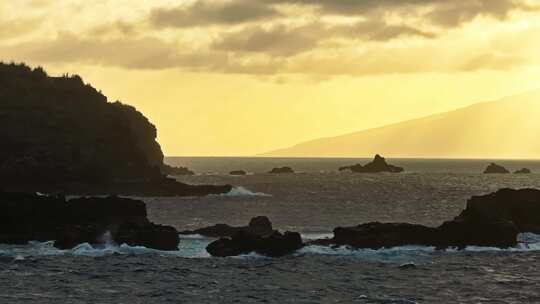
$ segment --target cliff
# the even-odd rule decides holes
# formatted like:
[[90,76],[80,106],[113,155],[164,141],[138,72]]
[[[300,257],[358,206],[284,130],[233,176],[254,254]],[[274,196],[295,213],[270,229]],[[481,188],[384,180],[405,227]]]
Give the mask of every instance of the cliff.
[[79,76],[49,77],[42,68],[33,69],[23,64],[0,64],[0,171],[0,181],[4,189],[29,190],[62,191],[73,192],[69,189],[85,189],[85,192],[92,192],[92,188],[99,192],[99,188],[114,189],[111,185],[122,184],[122,189],[126,189],[125,184],[150,182],[154,185],[164,179],[161,169],[163,162],[163,153],[156,139],[157,133],[156,127],[141,113],[131,106],[116,102],[109,102],[105,96],[90,85],[84,83]]

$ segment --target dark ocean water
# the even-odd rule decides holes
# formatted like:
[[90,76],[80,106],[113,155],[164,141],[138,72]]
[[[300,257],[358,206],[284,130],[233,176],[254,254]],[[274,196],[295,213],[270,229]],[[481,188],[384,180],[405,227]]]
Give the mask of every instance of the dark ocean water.
[[[209,257],[204,248],[211,240],[195,236],[184,236],[177,252],[162,252],[136,247],[111,245],[94,249],[85,243],[70,251],[55,250],[50,243],[34,243],[24,246],[0,246],[0,303],[540,303],[540,236],[525,234],[518,247],[505,250],[490,248],[470,247],[463,251],[437,251],[427,247],[407,247],[379,250],[351,250],[344,248],[333,249],[313,246],[305,248],[293,256],[271,259],[253,255],[221,259]],[[278,159],[256,158],[173,158],[167,160],[170,164],[188,166],[200,175],[177,177],[181,181],[196,184],[234,184],[234,190],[226,195],[197,198],[145,198],[151,221],[175,226],[180,230],[197,228],[217,223],[245,225],[252,216],[267,215],[277,229],[300,231],[306,239],[329,235],[335,226],[354,225],[369,221],[402,221],[433,225],[452,218],[460,212],[471,195],[485,194],[503,187],[521,188],[528,187],[540,188],[540,175],[484,175],[480,173],[490,161],[478,160],[389,160],[393,164],[404,166],[408,172],[401,174],[356,174],[336,171],[338,167],[368,160],[355,159]],[[540,161],[504,161],[496,161],[512,170],[528,167],[540,173]],[[291,166],[300,173],[290,175],[273,175],[264,173],[277,166]],[[240,169],[252,172],[246,176],[228,176],[227,172]],[[405,263],[414,263],[417,267],[408,269],[398,268]]]

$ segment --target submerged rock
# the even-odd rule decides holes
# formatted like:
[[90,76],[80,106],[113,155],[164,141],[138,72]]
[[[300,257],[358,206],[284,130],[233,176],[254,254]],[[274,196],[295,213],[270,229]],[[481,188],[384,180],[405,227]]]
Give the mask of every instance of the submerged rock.
[[49,196],[25,193],[10,193],[0,192],[0,243],[17,244],[24,244],[30,241],[44,241],[55,240],[54,246],[61,249],[70,249],[81,243],[97,244],[111,242],[119,244],[123,243],[162,250],[177,250],[179,239],[175,227],[157,225],[148,221],[145,203],[138,200],[116,197],[90,198],[77,198],[66,201],[63,196]]
[[510,173],[505,167],[498,165],[494,163],[490,163],[486,169],[485,168],[484,174],[506,174]]
[[359,164],[354,165],[350,166],[340,167],[338,171],[350,170],[356,173],[382,173],[380,172],[399,173],[404,171],[403,168],[387,164],[386,159],[377,154],[373,161],[363,166]]
[[237,175],[239,176],[248,174],[247,173],[247,172],[243,170],[237,170],[229,172],[229,175]]
[[185,235],[193,234],[197,234],[208,237],[231,237],[236,234],[242,231],[245,231],[251,234],[260,235],[266,235],[270,234],[274,231],[272,225],[270,221],[267,217],[263,216],[259,216],[251,219],[248,226],[236,227],[230,226],[226,224],[218,224],[208,227],[198,229],[190,231],[183,231],[179,233]]
[[515,174],[531,174],[531,170],[527,168],[523,168],[519,170],[517,170],[513,173]]
[[273,168],[269,173],[274,174],[290,174],[295,173],[293,169],[290,167],[281,167],[277,168]]
[[[286,255],[291,253],[303,247],[303,243],[300,234],[295,232],[289,232],[281,233],[272,229],[272,225],[267,217],[256,217],[251,220],[248,226],[244,227],[232,227],[225,225],[221,227],[221,233],[223,237],[209,244],[206,249],[211,255],[220,257],[233,256],[255,252],[259,254],[274,257]],[[208,230],[204,231],[199,231],[199,234],[204,233],[208,233]]]

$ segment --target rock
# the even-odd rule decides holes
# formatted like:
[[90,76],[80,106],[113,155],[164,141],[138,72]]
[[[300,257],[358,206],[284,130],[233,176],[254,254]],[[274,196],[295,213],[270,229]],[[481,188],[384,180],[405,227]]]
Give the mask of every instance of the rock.
[[531,170],[527,168],[523,168],[519,170],[517,170],[513,173],[515,174],[531,174]]
[[527,232],[540,233],[540,190],[536,189],[522,189],[518,190],[505,188],[493,193],[481,196],[474,196],[468,200],[465,210],[458,217],[479,221],[483,219],[494,220],[504,220],[513,222],[521,233]]
[[490,163],[486,169],[485,168],[484,174],[506,174],[510,173],[507,169],[502,166],[498,165],[494,163]]
[[237,170],[229,172],[230,175],[237,175],[241,176],[242,175],[246,175],[247,173],[246,171],[240,170]]
[[270,220],[266,217],[260,216],[251,219],[248,226],[240,227],[233,227],[222,224],[193,231],[190,232],[213,237],[219,236],[221,238],[209,244],[206,249],[211,255],[220,257],[233,256],[255,252],[259,254],[274,257],[286,255],[291,253],[303,247],[303,243],[299,233],[291,232],[286,232],[283,234],[273,229]]
[[450,247],[456,247],[461,249],[467,246],[486,246],[504,248],[515,246],[517,243],[517,236],[519,232],[515,225],[511,222],[502,220],[486,221],[476,222],[459,218],[452,221],[448,221],[439,227],[435,228],[412,224],[404,223],[372,223],[364,224],[353,227],[339,227],[334,230],[334,237],[331,243],[338,245],[345,245],[357,248],[368,248],[373,249],[388,248],[409,245],[432,246],[442,249]]
[[385,223],[374,222],[351,227],[339,227],[334,230],[334,234],[333,243],[337,245],[346,245],[358,248],[365,248],[376,249],[400,246],[409,245],[423,245],[428,246],[432,244],[436,241],[436,229],[414,224],[402,223]]
[[156,140],[157,132],[156,127],[140,112],[133,107],[119,102],[109,102],[104,95],[77,76],[50,77],[40,68],[33,69],[24,65],[0,63],[0,140],[0,184],[5,191],[81,194],[121,194],[152,196],[165,195],[200,195],[229,192],[230,187],[192,187],[166,179],[161,171],[164,166],[162,149]]
[[517,237],[519,232],[515,224],[509,221],[501,220],[473,220],[459,217],[451,221],[446,222],[437,228],[437,239],[432,245],[438,248],[456,247],[463,250],[466,246],[481,246],[488,247],[509,248],[517,245]]
[[274,257],[282,256],[293,253],[295,251],[303,247],[302,239],[299,233],[293,232],[286,232],[283,234],[277,231],[275,231],[269,235],[263,236],[253,234],[246,231],[241,231],[230,238],[222,238],[209,244],[206,249],[212,256],[222,257],[233,256],[254,252],[263,255]]
[[502,189],[497,192],[482,196],[474,196],[468,200],[466,208],[454,219],[446,222],[435,228],[405,223],[369,223],[351,227],[339,227],[334,230],[334,238],[313,241],[312,244],[323,245],[346,245],[358,248],[370,248],[375,249],[407,245],[414,245],[433,246],[440,248],[456,247],[461,249],[467,246],[484,246],[506,248],[517,245],[517,237],[519,233],[529,232],[539,234],[540,228],[540,190],[534,189],[523,189],[519,190],[507,189]]
[[416,268],[416,264],[413,262],[407,262],[409,263],[404,263],[399,266],[398,268],[401,269],[412,269]]
[[274,168],[268,173],[275,174],[290,174],[295,173],[293,169],[290,167],[282,167],[278,168]]
[[161,172],[166,175],[175,176],[186,176],[195,175],[195,173],[187,168],[188,167],[178,167],[172,166],[165,164],[163,164],[161,168]]
[[67,201],[63,196],[49,196],[26,193],[12,193],[0,192],[0,243],[17,244],[24,244],[30,241],[44,241],[55,240],[54,245],[61,249],[68,249],[82,243],[99,244],[104,242],[103,235],[110,235],[110,241],[120,244],[124,243],[162,250],[177,250],[179,238],[175,228],[153,224],[148,220],[145,203],[141,201],[118,197],[90,198],[77,198]]
[[339,170],[341,171],[346,170],[350,170],[356,173],[382,173],[380,172],[399,173],[404,171],[403,168],[387,164],[386,159],[377,154],[373,161],[363,166],[359,164],[354,165],[350,166],[340,167]]
[[250,232],[248,233],[262,236],[270,234],[274,231],[271,223],[268,218],[263,216],[259,216],[251,219],[248,226],[239,227],[235,227],[224,224],[219,224],[208,227],[203,228],[190,231],[183,231],[179,233],[185,235],[193,234],[197,234],[202,235],[208,237],[231,237],[236,234],[243,231]]
[[271,234],[273,231],[272,223],[270,221],[266,216],[257,216],[259,217],[252,218],[250,221],[246,230],[250,233],[253,234],[263,236]]

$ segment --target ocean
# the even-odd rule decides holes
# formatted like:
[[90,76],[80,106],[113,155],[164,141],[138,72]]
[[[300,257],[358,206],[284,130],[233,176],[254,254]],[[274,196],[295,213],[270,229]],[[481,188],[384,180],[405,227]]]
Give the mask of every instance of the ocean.
[[[178,252],[162,252],[140,247],[111,244],[96,249],[84,243],[69,251],[55,250],[51,242],[37,243],[22,246],[0,245],[0,303],[427,303],[540,303],[540,235],[522,234],[518,247],[507,249],[469,247],[461,251],[453,250],[437,251],[429,247],[411,246],[377,250],[357,250],[309,246],[290,256],[279,258],[267,258],[253,254],[229,258],[211,258],[203,248],[212,240],[196,235],[182,236]],[[246,225],[253,216],[267,215],[276,229],[301,232],[304,240],[330,236],[334,227],[355,225],[371,221],[416,223],[435,226],[459,214],[470,196],[490,193],[504,187],[519,188],[540,188],[540,174],[523,175],[485,175],[481,172],[492,160],[449,160],[389,159],[389,163],[404,167],[407,172],[400,174],[358,174],[337,171],[338,167],[370,161],[366,159],[312,158],[196,158],[178,157],[165,159],[170,165],[187,166],[198,175],[177,177],[179,181],[194,184],[232,184],[235,188],[228,194],[196,198],[145,198],[150,219],[155,222],[174,226],[179,230],[189,230],[219,223]],[[514,160],[496,160],[512,171],[525,167],[540,173],[540,161]],[[291,166],[298,173],[287,175],[274,175],[264,173],[281,166]],[[244,176],[229,176],[228,171],[244,170],[250,173]]]

